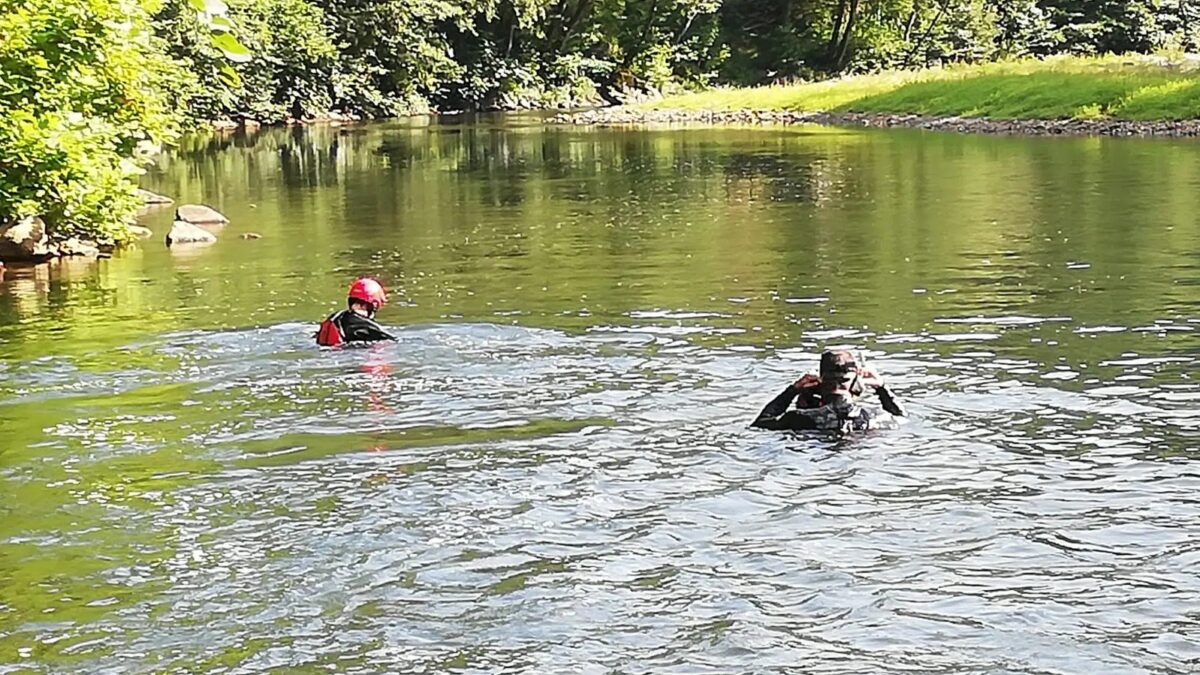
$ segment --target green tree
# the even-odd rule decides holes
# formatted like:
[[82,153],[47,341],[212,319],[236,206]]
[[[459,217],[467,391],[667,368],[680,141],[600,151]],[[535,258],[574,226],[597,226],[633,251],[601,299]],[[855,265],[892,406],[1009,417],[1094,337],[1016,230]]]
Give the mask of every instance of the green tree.
[[170,101],[187,77],[163,52],[163,46],[150,30],[149,18],[154,6],[147,0],[0,0],[0,220],[9,221],[32,215],[42,216],[56,237],[83,235],[121,239],[138,203],[133,193],[141,163],[177,133]]
[[336,40],[340,54],[338,70],[333,82],[332,102],[340,109],[359,111],[372,116],[405,114],[426,107],[429,96],[438,92],[442,82],[453,80],[460,73],[447,40],[445,28],[461,18],[467,10],[461,4],[437,0],[315,0],[315,5],[323,11],[325,20]]
[[1061,33],[1052,22],[1049,12],[1038,4],[1038,0],[990,0],[996,17],[996,45],[998,55],[1006,57],[1017,57],[1051,54],[1062,42]]
[[[232,0],[231,15],[261,59],[238,68],[248,83],[221,99],[220,87],[208,87],[195,101],[218,101],[226,114],[252,113],[273,118],[315,113],[328,106],[369,115],[395,115],[425,108],[471,109],[517,104],[550,105],[602,95],[614,101],[620,88],[651,88],[719,82],[743,84],[990,59],[1000,56],[1043,56],[1060,52],[1104,53],[1196,46],[1195,12],[1186,0],[269,0],[259,5],[248,0]],[[219,63],[219,53],[209,48],[206,61],[184,51],[174,52],[209,74]]]
[[1159,25],[1158,0],[1048,0],[1040,4],[1049,12],[1062,38],[1057,50],[1079,53],[1106,53],[1149,52],[1164,45],[1167,37]]

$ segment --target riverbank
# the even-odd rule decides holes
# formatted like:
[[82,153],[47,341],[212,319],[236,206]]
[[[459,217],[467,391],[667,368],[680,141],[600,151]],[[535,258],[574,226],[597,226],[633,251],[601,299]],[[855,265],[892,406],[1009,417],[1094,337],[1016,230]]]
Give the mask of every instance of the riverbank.
[[924,129],[925,130],[998,135],[1057,136],[1138,136],[1193,137],[1200,136],[1200,120],[1139,121],[1112,119],[1000,119],[902,114],[841,112],[799,112],[754,110],[750,109],[722,111],[666,109],[662,110],[634,110],[622,108],[610,108],[558,116],[552,119],[554,123],[597,126],[668,124],[743,125],[750,124],[813,124],[827,126]]
[[626,86],[607,88],[603,96],[597,91],[588,96],[556,97],[546,92],[507,95],[488,105],[469,109],[437,109],[427,106],[413,109],[406,114],[377,117],[334,111],[326,111],[304,118],[287,117],[275,119],[257,119],[246,117],[235,119],[225,118],[210,120],[204,125],[216,132],[252,131],[265,127],[299,127],[317,125],[339,126],[416,117],[437,118],[481,114],[562,111],[585,109],[599,109],[608,106],[626,106],[650,103],[663,99],[663,93],[652,87]]
[[912,71],[899,71],[820,82],[750,88],[727,88],[664,98],[653,103],[590,111],[554,118],[556,122],[590,125],[669,123],[745,124],[750,123],[808,123],[857,126],[904,127],[976,133],[1038,135],[1194,136],[1200,134],[1200,57],[1131,56],[1094,58],[1064,57]]

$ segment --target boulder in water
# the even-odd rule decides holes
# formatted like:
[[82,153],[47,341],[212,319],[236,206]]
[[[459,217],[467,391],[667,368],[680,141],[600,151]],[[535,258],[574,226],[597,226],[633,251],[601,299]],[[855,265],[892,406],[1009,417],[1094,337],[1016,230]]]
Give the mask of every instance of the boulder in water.
[[58,255],[63,256],[72,256],[95,257],[100,254],[100,248],[96,242],[71,237],[62,242],[58,246]]
[[133,238],[140,239],[146,239],[152,237],[153,233],[149,228],[136,225],[130,225],[126,227],[128,232]]
[[176,220],[166,238],[166,244],[169,246],[180,244],[199,243],[213,243],[217,241],[216,236],[210,232],[196,225],[180,220]]
[[32,216],[11,224],[0,224],[0,259],[11,261],[34,261],[41,260],[51,257],[53,253],[50,247],[45,224],[40,217]]
[[176,222],[181,221],[197,225],[221,225],[229,222],[227,218],[212,208],[202,205],[186,204],[178,207],[176,213]]
[[171,198],[143,189],[139,189],[135,192],[142,200],[145,205],[164,205],[174,203]]

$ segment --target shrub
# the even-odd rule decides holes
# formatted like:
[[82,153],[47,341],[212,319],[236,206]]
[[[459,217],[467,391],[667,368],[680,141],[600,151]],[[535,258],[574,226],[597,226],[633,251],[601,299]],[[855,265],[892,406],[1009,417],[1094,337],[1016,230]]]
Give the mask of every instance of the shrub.
[[149,28],[149,0],[0,0],[0,221],[12,221],[28,215],[41,215],[57,239],[75,235],[121,239],[138,205],[134,192],[141,165],[176,134],[175,119],[167,104],[171,96],[188,78],[167,56]]

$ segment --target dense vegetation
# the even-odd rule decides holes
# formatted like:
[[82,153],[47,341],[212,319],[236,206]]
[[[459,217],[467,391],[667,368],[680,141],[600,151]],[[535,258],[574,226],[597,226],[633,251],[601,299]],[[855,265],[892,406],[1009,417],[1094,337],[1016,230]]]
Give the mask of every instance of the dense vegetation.
[[138,169],[134,158],[151,153],[171,135],[172,117],[166,99],[181,76],[149,29],[149,15],[137,0],[0,0],[0,210],[0,221],[39,215],[64,236],[77,232],[96,235],[119,234],[116,225],[137,206],[128,186]]
[[191,108],[203,118],[225,115],[269,120],[316,115],[331,110],[377,117],[433,107],[442,110],[613,101],[626,91],[727,84],[742,85],[827,77],[835,74],[1068,53],[1077,55],[1195,49],[1200,11],[1183,0],[230,0],[229,14],[257,58],[238,66],[242,84],[227,88],[213,75],[216,56],[198,31],[178,20],[184,0],[169,0],[157,23],[175,53],[203,78],[205,95],[192,99]]
[[0,0],[0,225],[27,215],[41,214],[61,237],[73,232],[119,237],[136,204],[131,192],[139,161],[188,123],[221,118],[275,121],[337,112],[371,117],[418,111],[611,102],[637,91],[821,79],[840,74],[1027,56],[1196,50],[1200,12],[1185,0]]
[[[181,63],[167,56],[168,43],[155,34],[151,17],[159,8],[152,0],[0,0],[0,226],[31,216],[41,216],[59,240],[76,235],[103,240],[121,241],[139,203],[133,190],[142,165],[176,135],[183,113],[178,102],[189,98],[194,79]],[[212,50],[224,44],[235,57],[241,46],[227,34],[216,41],[207,22],[224,20],[218,12],[204,12],[203,35]],[[190,13],[200,26],[196,9]]]

